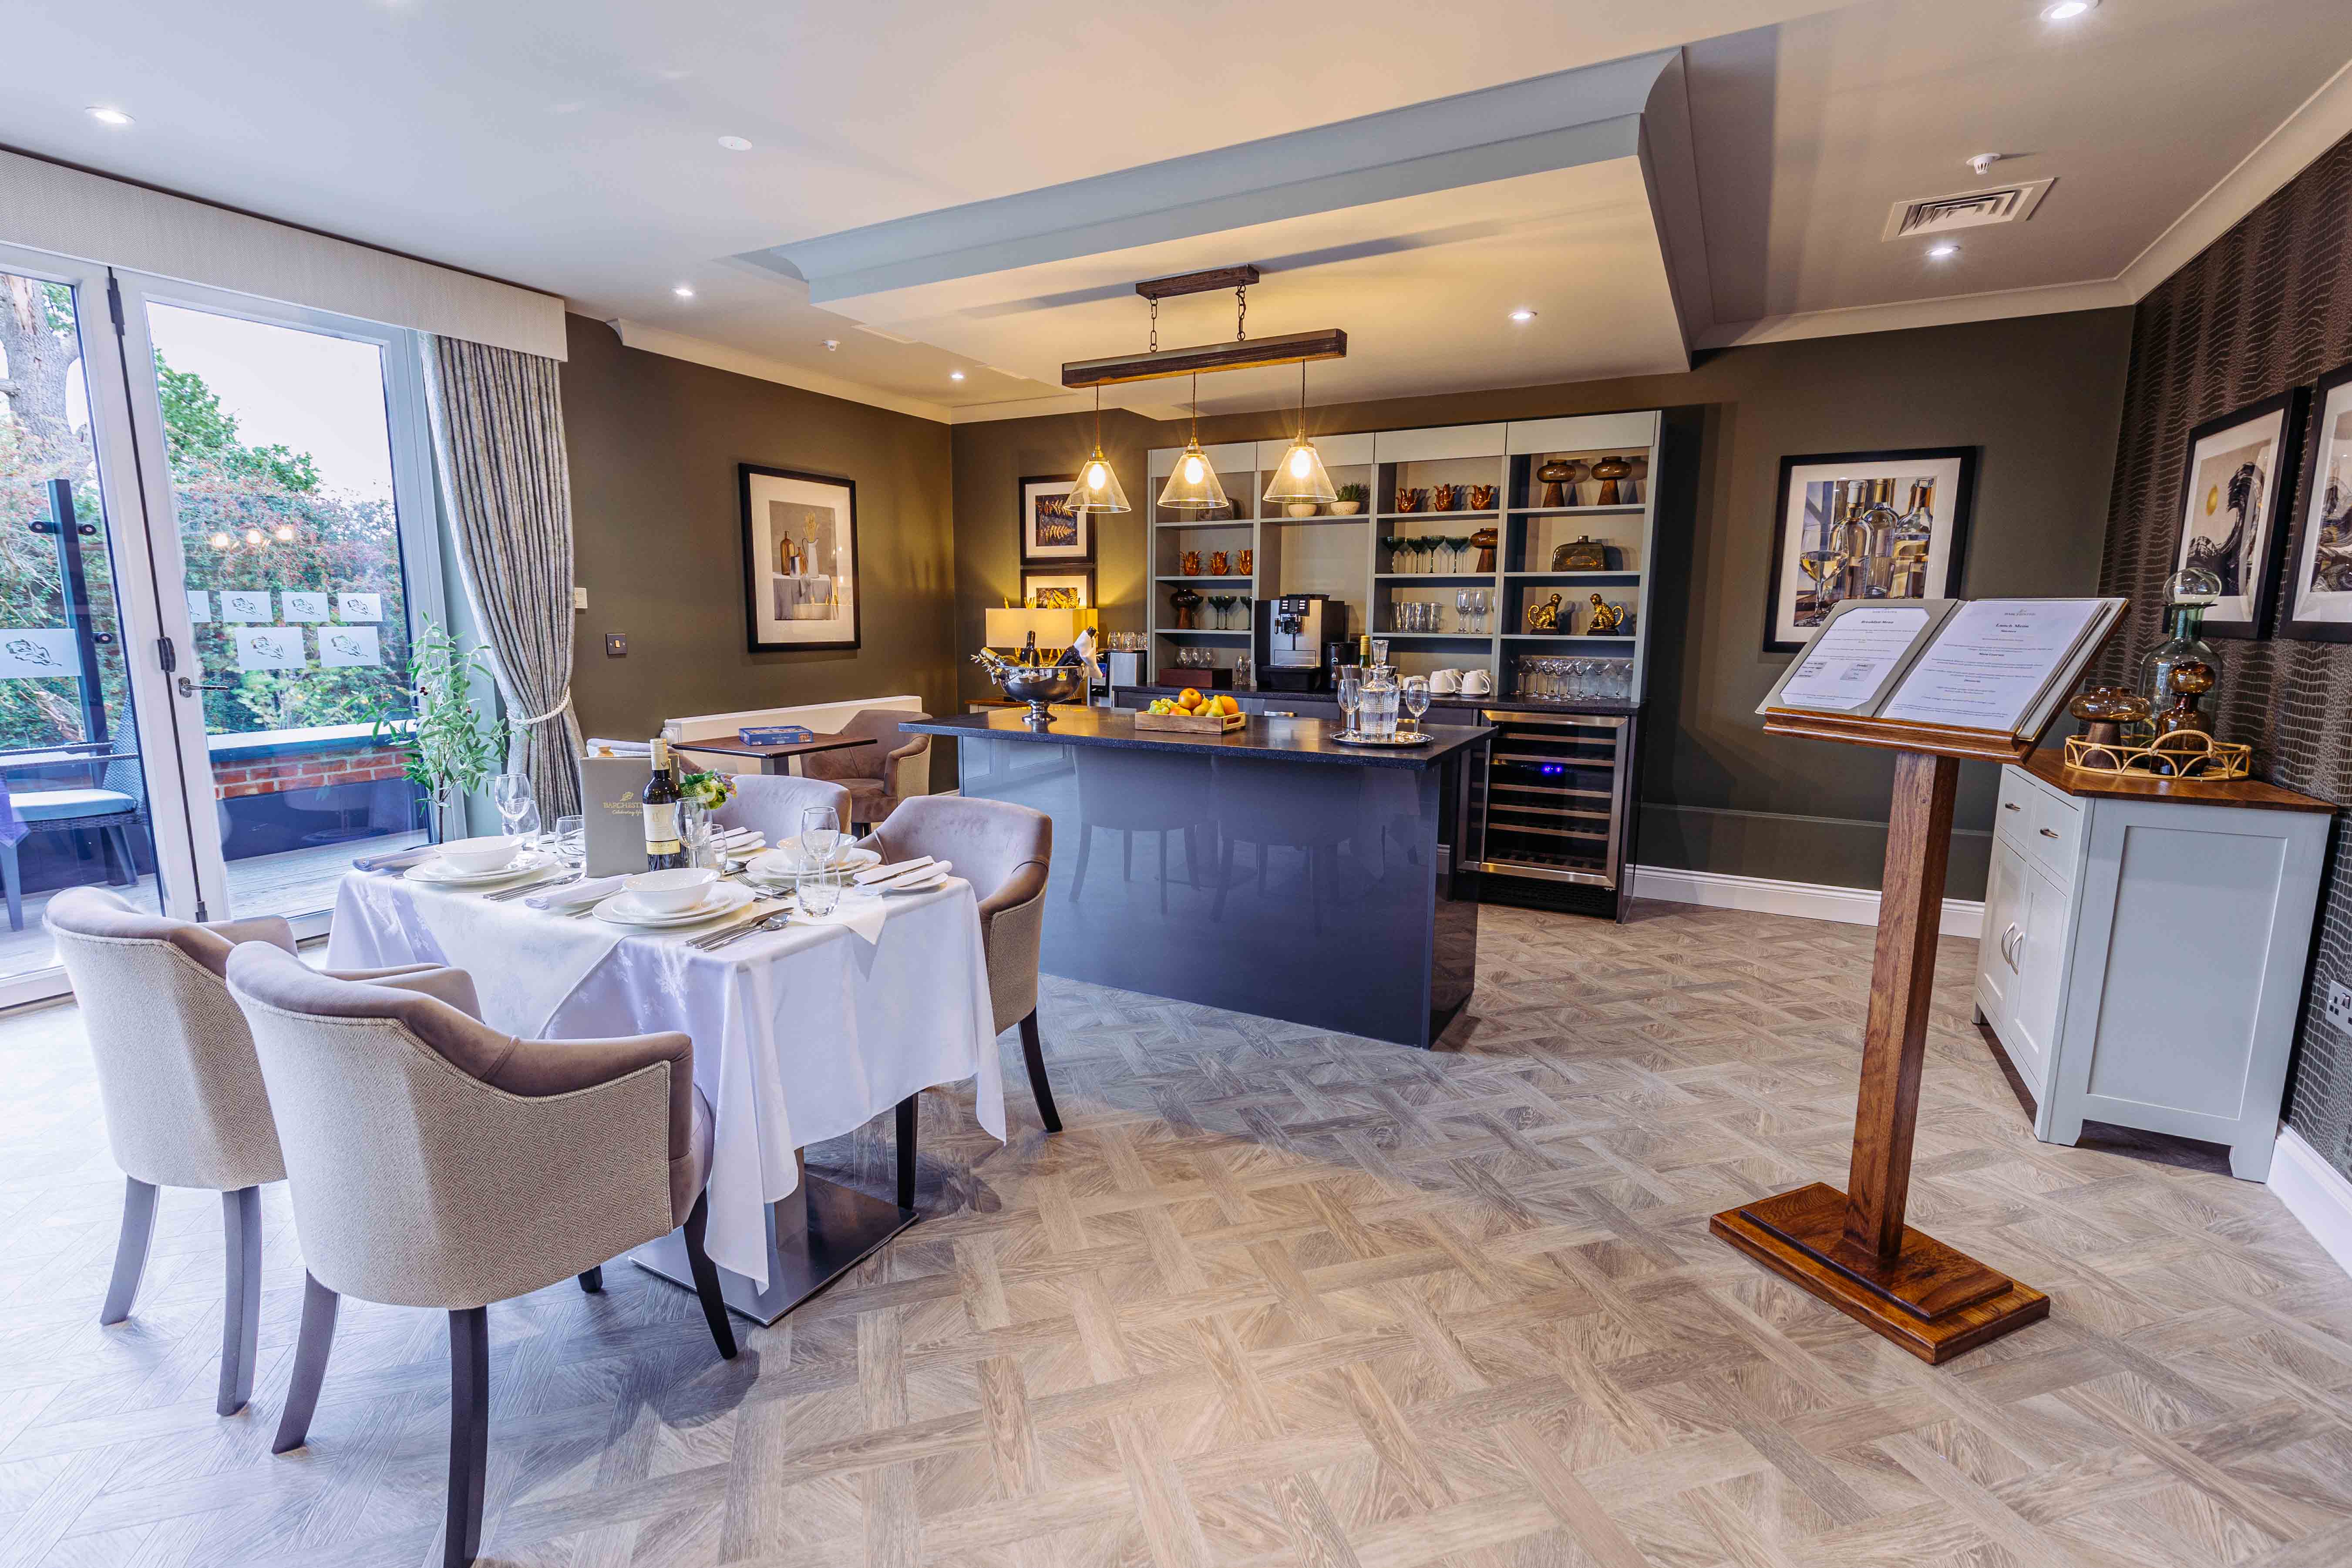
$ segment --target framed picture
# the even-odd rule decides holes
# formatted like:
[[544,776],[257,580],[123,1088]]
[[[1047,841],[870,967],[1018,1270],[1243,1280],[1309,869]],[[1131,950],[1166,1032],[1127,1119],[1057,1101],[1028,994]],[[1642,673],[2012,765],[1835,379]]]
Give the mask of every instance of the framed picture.
[[2307,640],[2352,641],[2352,363],[2323,376],[2309,395],[2318,412],[2295,504],[2300,517],[2287,558],[2290,563],[2280,631],[2283,636]]
[[2201,566],[2220,577],[2222,595],[2207,611],[2200,627],[2204,637],[2258,637],[2274,594],[2284,512],[2284,490],[2301,425],[2306,390],[2295,388],[2200,425],[2190,431],[2182,480],[2180,529],[2173,555],[2174,569]]
[[749,649],[755,652],[791,649],[856,649],[861,635],[855,487],[853,480],[740,463]]
[[1768,654],[1800,650],[1836,605],[1848,599],[1947,598],[1958,593],[1971,510],[1979,448],[1964,447],[1783,457],[1780,466],[1774,543],[1763,647]]
[[1091,608],[1095,606],[1096,570],[1088,567],[1082,570],[1063,572],[1024,571],[1022,574],[1023,598],[1029,606],[1043,608]]
[[1093,559],[1091,513],[1071,510],[1066,500],[1077,482],[1076,475],[1066,477],[1027,477],[1021,479],[1021,562],[1025,565],[1088,562]]

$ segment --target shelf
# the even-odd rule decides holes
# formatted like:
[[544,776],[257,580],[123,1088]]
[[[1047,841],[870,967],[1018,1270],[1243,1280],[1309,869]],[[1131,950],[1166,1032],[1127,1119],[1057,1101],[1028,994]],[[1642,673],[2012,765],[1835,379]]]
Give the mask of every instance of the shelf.
[[1516,640],[1574,644],[1631,643],[1636,640],[1632,635],[1596,635],[1573,633],[1507,633],[1502,635],[1505,640]]
[[1539,507],[1516,507],[1508,509],[1513,515],[1528,516],[1626,515],[1640,514],[1647,510],[1647,502],[1624,503],[1550,508]]
[[1154,527],[1166,528],[1198,529],[1248,528],[1254,526],[1255,520],[1234,518],[1201,521],[1155,521]]
[[1155,635],[1174,637],[1198,637],[1247,639],[1253,635],[1250,630],[1242,628],[1214,629],[1186,629],[1162,627],[1155,629]]
[[1376,640],[1426,642],[1453,642],[1486,644],[1491,640],[1491,634],[1469,632],[1388,632],[1375,631],[1370,634]]
[[1586,569],[1568,571],[1516,571],[1503,574],[1507,579],[1519,580],[1548,579],[1557,580],[1640,579],[1642,573],[1637,569]]
[[1489,573],[1375,573],[1376,581],[1392,583],[1405,583],[1424,582],[1432,584],[1492,584],[1496,574]]
[[1269,515],[1258,520],[1268,524],[1286,526],[1301,526],[1328,524],[1353,524],[1374,521],[1370,514],[1359,512],[1352,514],[1319,514],[1303,517],[1293,517],[1286,515]]
[[1176,584],[1252,584],[1255,580],[1254,574],[1227,574],[1223,575],[1207,574],[1189,575],[1161,575],[1155,578],[1156,582]]
[[1496,509],[1482,510],[1394,512],[1374,514],[1378,521],[1409,522],[1493,519],[1499,515]]

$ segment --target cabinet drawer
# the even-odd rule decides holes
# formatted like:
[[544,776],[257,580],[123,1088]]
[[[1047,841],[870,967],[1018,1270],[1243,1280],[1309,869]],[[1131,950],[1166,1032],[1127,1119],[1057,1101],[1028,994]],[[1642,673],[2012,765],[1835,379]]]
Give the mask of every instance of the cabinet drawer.
[[2030,854],[2034,835],[2033,828],[2042,791],[2021,767],[2006,766],[2000,770],[1999,798],[1995,815],[1995,837],[2012,845],[2021,854]]
[[2036,786],[2028,848],[2036,862],[2064,889],[2073,884],[2083,819],[2082,808],[2070,796]]

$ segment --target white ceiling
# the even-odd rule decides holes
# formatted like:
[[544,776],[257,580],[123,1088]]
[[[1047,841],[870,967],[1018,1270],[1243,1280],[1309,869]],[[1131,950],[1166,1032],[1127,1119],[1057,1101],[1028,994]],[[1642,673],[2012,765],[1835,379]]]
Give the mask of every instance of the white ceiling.
[[[245,0],[234,7],[162,0],[15,0],[5,31],[12,55],[41,61],[0,99],[0,143],[551,290],[647,345],[940,416],[970,416],[1060,405],[1050,366],[1093,352],[1096,305],[1028,313],[992,334],[939,318],[939,342],[897,342],[857,326],[866,301],[818,310],[802,283],[732,258],[806,239],[1682,44],[1705,241],[1670,266],[1703,266],[1716,342],[1768,319],[2113,279],[2336,77],[2352,53],[2352,6],[2337,0],[2113,0],[2068,27],[2041,22],[2038,0],[1881,0],[1824,11],[1807,0],[1287,0],[1142,6],[1120,0],[867,0],[860,5],[633,0]],[[1658,263],[1606,237],[1630,198],[1578,207],[1599,190],[1548,192],[1565,229],[1513,192],[1482,186],[1511,217],[1442,202],[1444,226],[1503,223],[1487,237],[1268,276],[1251,311],[1262,332],[1338,323],[1355,340],[1347,374],[1378,375],[1373,347],[1390,333],[1391,368],[1425,390],[1604,373],[1454,312],[1523,272],[1571,299],[1538,324],[1573,331],[1590,364],[1648,363],[1654,312],[1621,307]],[[1877,237],[1890,202],[1976,184],[1959,159],[1982,149],[2030,155],[1998,171],[2060,182],[2032,223],[1964,238],[1958,264],[1935,269]],[[1402,202],[1355,218],[1422,233],[1440,216]],[[110,131],[82,110],[114,103],[136,123]],[[1075,272],[1100,279],[1118,264],[1079,258]]]

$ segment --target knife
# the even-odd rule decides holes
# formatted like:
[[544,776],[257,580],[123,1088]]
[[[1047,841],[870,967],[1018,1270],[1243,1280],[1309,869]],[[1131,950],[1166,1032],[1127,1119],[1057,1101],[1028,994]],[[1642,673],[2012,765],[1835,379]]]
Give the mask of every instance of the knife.
[[778,911],[786,900],[776,900],[765,907],[758,907],[758,912],[748,919],[737,921],[692,939],[686,944],[698,950],[707,950],[759,923]]
[[565,885],[581,880],[583,872],[571,872],[528,882],[513,888],[503,889],[486,895],[484,901],[505,901],[550,888]]

